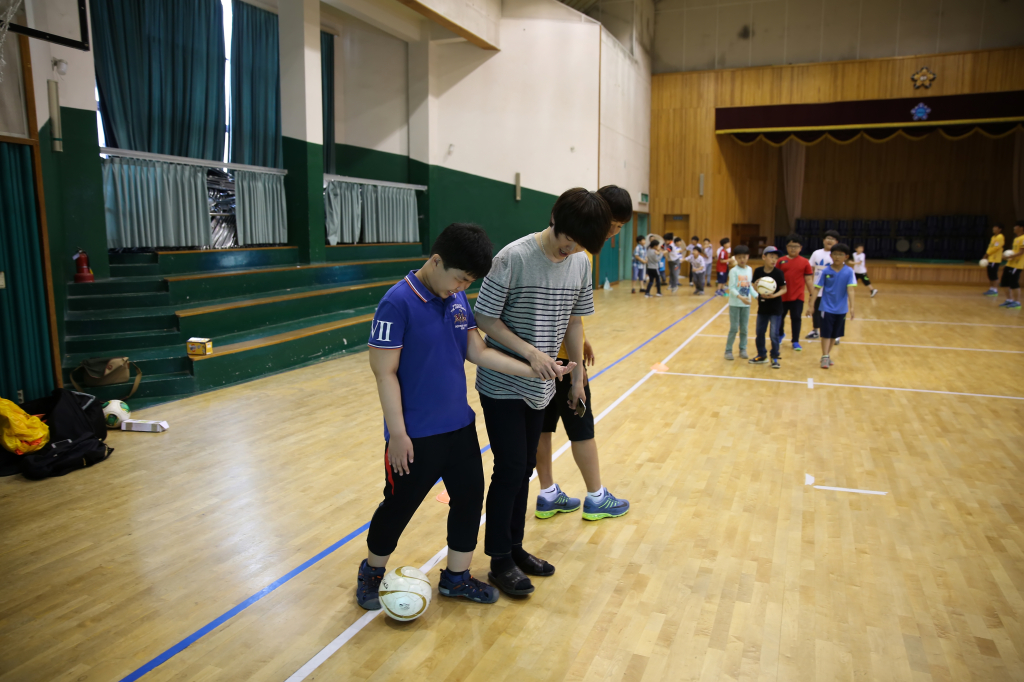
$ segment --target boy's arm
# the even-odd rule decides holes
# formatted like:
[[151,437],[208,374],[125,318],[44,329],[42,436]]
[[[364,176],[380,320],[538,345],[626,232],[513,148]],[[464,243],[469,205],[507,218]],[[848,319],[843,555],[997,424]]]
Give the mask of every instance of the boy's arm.
[[[529,365],[519,360],[493,348],[489,348],[478,330],[472,329],[468,333],[467,360],[473,364],[506,374],[524,377],[538,377],[539,373]],[[558,378],[561,379],[563,375],[569,373],[576,365],[571,362],[565,366],[559,365],[556,361]]]
[[853,283],[855,284],[847,286],[848,298],[848,305],[849,319],[852,320],[854,319],[854,303],[855,295],[854,290],[857,284]]
[[401,349],[384,349],[369,347],[370,366],[375,378],[380,402],[390,436],[387,453],[392,470],[400,476],[409,472],[409,464],[413,462],[414,456],[412,442],[406,431],[402,407],[401,390],[397,375],[401,353]]
[[559,377],[559,367],[555,359],[542,352],[513,333],[501,319],[487,316],[477,311],[476,320],[479,327],[490,337],[527,360],[535,372],[528,376],[537,376],[546,380],[552,380]]
[[585,395],[586,375],[584,364],[584,343],[585,337],[582,316],[571,314],[564,338],[565,349],[570,361],[575,366],[572,370],[572,385],[569,404],[572,409],[576,408],[578,400],[583,399]]

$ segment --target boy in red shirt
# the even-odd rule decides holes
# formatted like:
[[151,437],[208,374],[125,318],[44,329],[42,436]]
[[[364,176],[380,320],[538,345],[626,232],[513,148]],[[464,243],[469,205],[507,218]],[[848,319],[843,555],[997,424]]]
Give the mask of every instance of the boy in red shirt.
[[786,281],[786,293],[782,296],[783,312],[780,330],[780,342],[785,336],[784,330],[786,317],[788,314],[792,322],[793,338],[793,351],[803,351],[800,342],[801,318],[803,311],[805,299],[805,292],[811,292],[813,288],[813,268],[808,260],[800,255],[802,247],[802,237],[797,234],[792,234],[787,237],[787,255],[777,261],[777,266],[782,272]]
[[717,253],[716,274],[717,272],[717,287],[715,295],[724,296],[728,296],[728,262],[731,256],[730,239],[728,237],[720,239],[720,248]]

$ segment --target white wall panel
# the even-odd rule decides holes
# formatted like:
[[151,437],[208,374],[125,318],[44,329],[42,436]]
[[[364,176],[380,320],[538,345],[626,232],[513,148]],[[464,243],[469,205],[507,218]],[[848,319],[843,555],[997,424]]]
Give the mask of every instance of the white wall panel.
[[601,72],[600,171],[598,185],[614,184],[629,190],[636,210],[647,209],[639,205],[640,193],[649,193],[650,157],[651,84],[649,56],[642,49],[638,49],[638,58],[633,58],[608,30],[602,30]]

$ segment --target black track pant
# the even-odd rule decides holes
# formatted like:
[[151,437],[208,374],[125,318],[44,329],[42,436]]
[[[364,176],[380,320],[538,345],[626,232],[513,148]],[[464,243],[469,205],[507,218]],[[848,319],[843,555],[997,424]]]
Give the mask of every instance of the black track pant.
[[533,410],[523,399],[492,399],[481,394],[480,399],[493,455],[493,471],[486,502],[485,553],[491,557],[510,555],[513,545],[522,545],[529,492],[529,481],[536,464],[536,453],[546,410]]
[[802,317],[804,306],[804,300],[783,301],[783,314],[780,329],[780,333],[785,333],[785,324],[787,315],[789,316],[792,328],[792,341],[799,342],[802,322]]
[[443,481],[450,498],[447,531],[447,543],[450,549],[460,552],[470,552],[476,548],[484,491],[484,481],[480,450],[475,423],[458,430],[422,438],[412,438],[414,461],[409,465],[410,473],[400,476],[391,469],[387,456],[387,442],[385,449],[385,462],[386,476],[383,500],[373,515],[367,537],[367,545],[370,552],[380,556],[390,555],[396,549],[399,538],[417,509],[440,477]]

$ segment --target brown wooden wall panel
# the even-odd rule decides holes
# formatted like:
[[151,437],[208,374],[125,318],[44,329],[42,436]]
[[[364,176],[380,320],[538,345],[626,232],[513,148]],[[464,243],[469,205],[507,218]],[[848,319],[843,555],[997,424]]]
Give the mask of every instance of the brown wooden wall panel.
[[[689,214],[692,232],[715,240],[730,234],[732,223],[759,223],[763,234],[773,235],[780,173],[778,150],[763,143],[744,148],[728,136],[714,135],[714,107],[768,105],[962,94],[1024,89],[1024,48],[913,57],[655,75],[652,80],[651,179],[650,209],[653,226],[661,225],[664,214]],[[1008,170],[1013,148],[1010,141],[993,141],[975,136],[963,141],[932,144],[939,136],[930,136],[926,142],[892,141],[868,150],[872,142],[855,142],[851,151],[821,149],[830,141],[809,149],[803,215],[808,217],[913,218],[942,213],[979,213],[1004,221],[1013,219]],[[925,65],[938,75],[931,90],[915,90],[909,76]],[[699,174],[705,174],[705,196],[699,196]],[[931,149],[914,149],[913,144],[931,145]]]
[[891,264],[887,262],[869,261],[868,266],[869,272],[872,282],[910,282],[926,284],[988,284],[986,270],[979,266],[957,266],[914,264]]

